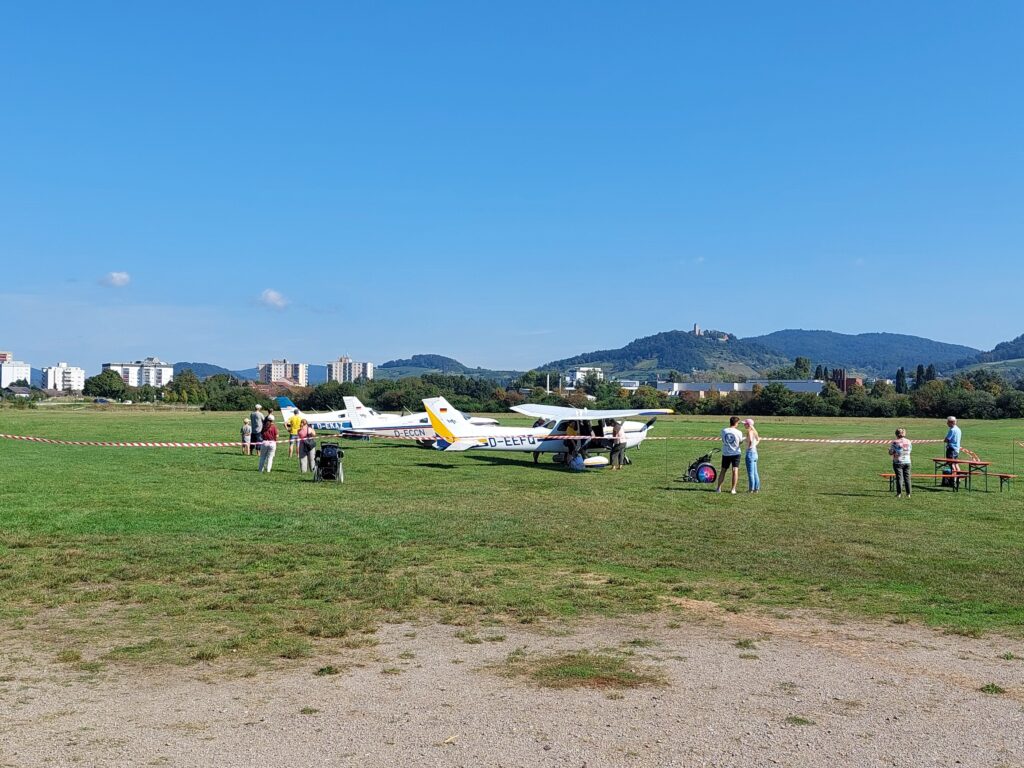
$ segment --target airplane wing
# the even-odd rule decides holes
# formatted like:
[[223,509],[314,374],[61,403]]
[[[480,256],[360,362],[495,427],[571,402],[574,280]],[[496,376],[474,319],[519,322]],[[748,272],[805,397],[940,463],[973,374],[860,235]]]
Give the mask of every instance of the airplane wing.
[[587,420],[600,419],[616,419],[640,416],[651,416],[674,413],[672,409],[615,409],[595,410],[538,404],[514,405],[511,410],[530,417],[561,420],[568,419],[583,419]]

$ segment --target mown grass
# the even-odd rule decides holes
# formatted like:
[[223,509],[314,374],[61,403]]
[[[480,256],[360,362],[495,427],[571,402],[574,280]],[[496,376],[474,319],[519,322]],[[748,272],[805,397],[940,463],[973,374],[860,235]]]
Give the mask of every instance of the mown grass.
[[[496,624],[655,610],[677,597],[716,600],[737,611],[748,605],[821,608],[900,621],[914,620],[968,634],[994,629],[1017,634],[1024,622],[1022,491],[956,494],[921,484],[911,500],[891,498],[877,473],[890,468],[884,447],[763,443],[760,464],[764,491],[758,495],[714,495],[705,487],[675,482],[687,464],[713,445],[683,440],[646,442],[625,472],[573,475],[522,454],[433,452],[403,444],[346,442],[346,484],[308,484],[281,448],[272,475],[257,475],[254,459],[231,449],[111,449],[49,446],[0,441],[0,623],[28,638],[59,637],[62,647],[101,647],[109,660],[204,661],[229,653],[297,658],[310,654],[317,637],[358,645],[380,620],[430,615],[449,623],[473,627],[482,617]],[[233,440],[242,415],[119,410],[69,412],[0,410],[0,432],[78,439]],[[897,423],[878,420],[760,419],[763,436],[888,437]],[[1009,472],[1012,440],[1024,436],[1024,422],[964,423],[965,444]],[[654,436],[717,435],[722,419],[672,417],[659,421]],[[943,436],[942,422],[903,421],[912,439]],[[920,445],[913,452],[920,472],[941,447]]]

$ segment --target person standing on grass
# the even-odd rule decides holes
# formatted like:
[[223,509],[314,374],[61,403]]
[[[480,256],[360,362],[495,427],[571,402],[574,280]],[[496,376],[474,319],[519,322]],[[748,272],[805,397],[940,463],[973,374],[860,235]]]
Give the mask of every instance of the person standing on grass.
[[241,430],[242,449],[243,455],[250,455],[252,430],[251,423],[248,418],[243,418]]
[[745,456],[745,463],[748,476],[748,492],[755,493],[760,492],[760,481],[758,469],[758,447],[760,440],[759,434],[755,428],[753,420],[748,418],[741,422],[747,431],[746,436],[747,444],[747,448]]
[[[946,448],[945,453],[945,458],[950,459],[955,459],[959,457],[961,447],[962,431],[957,425],[957,418],[954,416],[947,416],[947,422],[948,430],[944,440]],[[949,464],[950,468],[954,478],[953,481],[958,488],[959,484],[958,476],[960,469],[958,464]]]
[[271,473],[273,462],[276,451],[276,443],[278,436],[278,432],[274,422],[276,417],[272,413],[267,415],[263,429],[258,468],[258,472],[262,472]]
[[301,419],[298,433],[299,441],[298,455],[299,457],[300,473],[313,472],[315,469],[315,432],[306,419]]
[[739,465],[743,436],[737,426],[740,417],[732,416],[729,422],[729,426],[721,431],[722,451],[721,471],[715,492],[720,494],[725,478],[726,470],[731,470],[731,494],[736,494],[738,481]]
[[288,451],[289,458],[299,454],[299,432],[302,420],[297,411],[293,411],[292,415],[286,420],[286,425],[289,436]]
[[892,457],[895,480],[895,490],[898,499],[904,490],[908,499],[911,495],[911,458],[912,444],[906,437],[906,429],[898,428],[895,433],[896,439],[890,443],[888,452]]
[[254,408],[249,417],[251,426],[251,431],[252,451],[258,455],[260,454],[262,435],[265,420],[261,405],[257,403]]
[[621,469],[623,464],[626,441],[626,437],[624,427],[625,420],[615,420],[611,439],[612,443],[612,447],[610,455],[610,463],[612,469]]

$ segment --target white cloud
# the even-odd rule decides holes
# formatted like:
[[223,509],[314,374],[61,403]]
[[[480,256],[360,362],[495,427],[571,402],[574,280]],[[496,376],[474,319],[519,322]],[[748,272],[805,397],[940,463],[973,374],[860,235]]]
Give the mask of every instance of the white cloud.
[[260,302],[266,306],[271,308],[280,310],[286,308],[289,302],[280,292],[268,288],[263,291],[260,298]]
[[101,284],[112,287],[119,288],[127,286],[131,280],[129,273],[122,271],[111,271],[100,280]]

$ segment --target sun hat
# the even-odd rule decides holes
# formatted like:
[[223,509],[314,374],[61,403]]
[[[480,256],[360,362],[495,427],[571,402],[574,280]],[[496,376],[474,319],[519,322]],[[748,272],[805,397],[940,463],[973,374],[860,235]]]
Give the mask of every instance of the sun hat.
[[260,410],[262,409],[262,405],[258,403],[257,403],[255,407],[255,410]]
[[753,420],[748,418],[748,419],[743,420],[742,423],[745,426],[752,427],[754,426],[754,422]]

